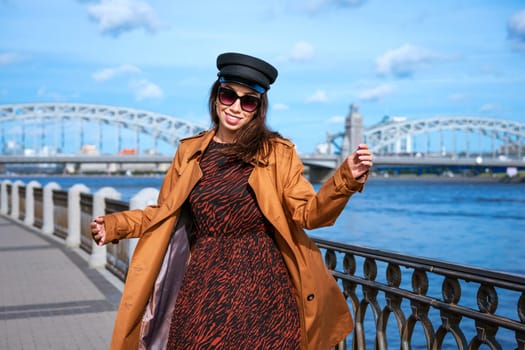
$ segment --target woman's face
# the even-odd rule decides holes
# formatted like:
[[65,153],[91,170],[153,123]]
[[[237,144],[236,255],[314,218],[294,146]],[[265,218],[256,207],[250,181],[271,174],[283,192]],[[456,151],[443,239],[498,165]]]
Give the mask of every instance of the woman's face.
[[[235,83],[221,83],[217,96],[215,106],[219,121],[217,135],[223,142],[230,142],[234,139],[236,132],[252,120],[257,111],[258,103],[254,111],[249,111],[262,95],[243,85]],[[234,100],[232,104],[228,106],[232,100]],[[223,90],[221,95],[221,88]],[[236,94],[238,98],[234,95]]]

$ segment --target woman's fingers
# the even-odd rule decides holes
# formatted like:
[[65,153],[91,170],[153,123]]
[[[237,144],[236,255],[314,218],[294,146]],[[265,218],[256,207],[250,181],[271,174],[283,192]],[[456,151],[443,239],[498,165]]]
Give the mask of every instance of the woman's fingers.
[[93,240],[100,246],[104,244],[104,239],[105,233],[103,221],[103,220],[104,219],[99,217],[94,219],[91,223],[91,232]]

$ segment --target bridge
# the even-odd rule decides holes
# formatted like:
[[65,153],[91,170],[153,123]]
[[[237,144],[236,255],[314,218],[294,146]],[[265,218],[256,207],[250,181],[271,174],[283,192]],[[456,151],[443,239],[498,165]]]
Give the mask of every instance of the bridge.
[[[207,127],[190,121],[152,112],[122,107],[90,104],[72,103],[30,103],[28,104],[16,104],[0,105],[0,137],[4,147],[3,153],[31,149],[35,151],[44,151],[49,155],[56,152],[68,153],[78,153],[82,152],[82,147],[89,145],[96,147],[96,152],[103,152],[116,154],[122,150],[131,148],[140,153],[144,144],[150,147],[149,151],[156,153],[163,144],[176,148],[181,138],[193,135],[207,129]],[[94,148],[84,149],[84,153],[94,150]],[[68,147],[74,150],[71,152],[66,152]]]
[[[126,169],[162,170],[170,161],[181,138],[191,136],[208,128],[204,125],[158,113],[122,107],[75,103],[29,103],[0,105],[0,141],[3,147],[0,157],[0,164],[12,165],[19,164],[60,165],[71,172],[97,169],[107,171]],[[374,165],[381,166],[504,167],[525,168],[525,123],[495,118],[484,118],[472,116],[438,116],[430,118],[410,120],[401,117],[385,118],[379,123],[368,128],[363,128],[363,119],[355,105],[351,105],[343,131],[335,134],[327,134],[326,142],[318,145],[316,153],[300,155],[312,178],[321,180],[333,171],[358,143],[366,142],[374,153]]]
[[379,166],[397,166],[424,167],[435,166],[448,167],[525,168],[525,123],[493,118],[461,116],[440,116],[411,120],[401,117],[386,117],[379,123],[368,128],[363,128],[363,119],[355,105],[350,105],[350,111],[345,120],[345,127],[343,131],[335,134],[327,134],[326,143],[319,145],[317,153],[302,155],[303,163],[308,166],[313,173],[311,177],[322,180],[328,176],[339,163],[360,143],[367,143],[374,154],[374,165]]

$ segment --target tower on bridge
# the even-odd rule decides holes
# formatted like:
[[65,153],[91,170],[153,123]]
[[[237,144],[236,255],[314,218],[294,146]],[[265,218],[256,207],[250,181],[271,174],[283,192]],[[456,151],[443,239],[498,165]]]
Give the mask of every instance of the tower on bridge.
[[345,129],[342,146],[341,153],[341,159],[345,159],[348,155],[356,149],[359,144],[363,142],[363,121],[362,117],[358,111],[357,105],[351,103],[350,111],[345,120]]

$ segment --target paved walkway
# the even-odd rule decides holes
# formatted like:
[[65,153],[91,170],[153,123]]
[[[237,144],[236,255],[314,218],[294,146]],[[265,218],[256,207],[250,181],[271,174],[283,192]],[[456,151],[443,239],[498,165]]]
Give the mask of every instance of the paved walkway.
[[89,268],[87,261],[88,255],[79,249],[67,248],[59,238],[45,236],[11,219],[0,216],[0,350],[51,349],[108,349],[117,308],[120,298],[123,284],[107,271]]

